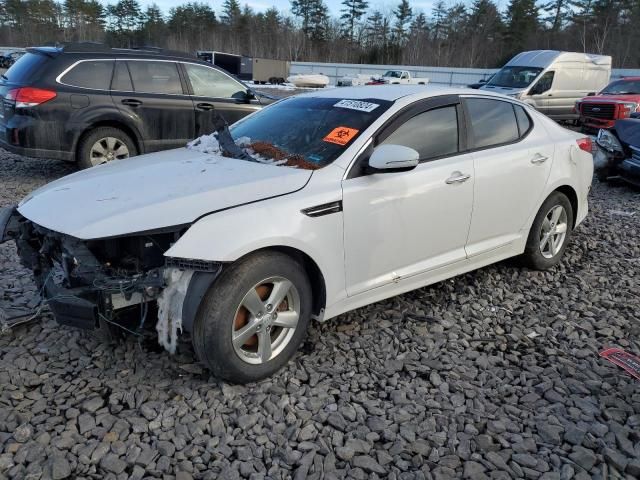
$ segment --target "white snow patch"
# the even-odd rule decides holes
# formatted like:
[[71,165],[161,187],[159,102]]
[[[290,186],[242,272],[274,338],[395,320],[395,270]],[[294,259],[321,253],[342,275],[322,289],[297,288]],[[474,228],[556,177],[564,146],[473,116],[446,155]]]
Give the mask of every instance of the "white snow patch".
[[167,286],[162,292],[157,301],[158,305],[158,321],[155,328],[158,332],[158,340],[161,345],[172,354],[175,353],[177,341],[177,334],[179,329],[182,334],[182,313],[183,303],[186,296],[189,283],[194,272],[192,271],[185,271],[174,268],[164,270],[164,278]]
[[[216,132],[208,135],[204,135],[188,143],[186,147],[189,149],[209,154],[222,155],[222,150],[218,141]],[[288,162],[286,159],[280,160],[275,160],[256,153],[253,149],[250,148],[252,140],[247,136],[238,138],[235,142],[239,147],[243,148],[246,153],[259,163],[267,164],[277,166],[284,165]],[[295,165],[289,168],[297,168]]]

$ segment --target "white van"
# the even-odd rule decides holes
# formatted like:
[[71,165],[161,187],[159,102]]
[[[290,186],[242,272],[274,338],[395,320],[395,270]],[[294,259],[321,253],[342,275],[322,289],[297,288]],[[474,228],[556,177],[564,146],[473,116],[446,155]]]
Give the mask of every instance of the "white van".
[[599,55],[548,50],[525,51],[515,56],[480,89],[506,94],[528,103],[555,120],[572,120],[578,117],[574,110],[575,101],[598,92],[608,84],[611,71],[611,57]]

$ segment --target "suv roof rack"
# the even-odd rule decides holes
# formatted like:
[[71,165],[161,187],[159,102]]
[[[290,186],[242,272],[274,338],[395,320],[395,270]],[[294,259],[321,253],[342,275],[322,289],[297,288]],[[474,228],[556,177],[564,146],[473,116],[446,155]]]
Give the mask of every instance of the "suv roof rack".
[[129,48],[115,48],[99,42],[60,42],[52,46],[66,53],[81,53],[85,52],[92,53],[143,53],[153,55],[161,55],[186,58],[195,59],[194,55],[186,52],[170,50],[152,46],[137,46]]

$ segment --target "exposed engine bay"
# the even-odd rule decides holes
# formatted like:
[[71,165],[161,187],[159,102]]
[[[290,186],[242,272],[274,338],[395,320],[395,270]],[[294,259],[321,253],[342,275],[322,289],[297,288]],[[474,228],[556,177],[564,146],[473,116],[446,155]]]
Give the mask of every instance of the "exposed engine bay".
[[164,257],[165,253],[179,238],[187,227],[177,227],[168,231],[143,233],[120,237],[85,241],[46,229],[21,216],[15,209],[9,215],[4,208],[0,220],[0,241],[15,240],[22,264],[32,271],[43,303],[47,303],[59,324],[93,330],[105,324],[140,333],[149,319],[157,315],[158,342],[171,353],[175,352],[178,332],[182,332],[182,310],[192,276],[195,270],[217,274],[222,265],[205,262],[192,262]]

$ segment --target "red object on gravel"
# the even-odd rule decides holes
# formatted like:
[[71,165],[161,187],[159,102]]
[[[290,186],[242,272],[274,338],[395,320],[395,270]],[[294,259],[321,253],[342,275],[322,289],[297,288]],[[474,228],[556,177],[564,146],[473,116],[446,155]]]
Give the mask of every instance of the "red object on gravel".
[[618,348],[611,348],[601,351],[599,355],[622,368],[638,380],[640,380],[640,357],[636,356]]

